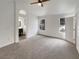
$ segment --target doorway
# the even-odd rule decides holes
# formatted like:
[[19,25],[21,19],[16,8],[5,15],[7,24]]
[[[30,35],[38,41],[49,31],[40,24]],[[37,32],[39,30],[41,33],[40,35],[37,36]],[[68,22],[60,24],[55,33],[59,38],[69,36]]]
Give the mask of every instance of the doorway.
[[23,16],[19,16],[18,19],[18,33],[19,41],[26,39],[26,29],[25,20]]

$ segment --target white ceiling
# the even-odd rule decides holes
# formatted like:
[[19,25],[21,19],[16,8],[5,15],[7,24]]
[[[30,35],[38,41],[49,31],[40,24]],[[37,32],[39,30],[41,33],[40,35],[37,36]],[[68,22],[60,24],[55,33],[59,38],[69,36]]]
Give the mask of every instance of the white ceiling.
[[31,5],[29,4],[35,1],[38,1],[36,0],[28,0],[28,4],[29,12],[34,14],[38,16],[48,15],[52,14],[56,14],[54,15],[59,14],[64,14],[75,13],[76,5],[76,0],[51,0],[47,2],[44,3],[44,7],[41,7],[36,4],[35,5]]

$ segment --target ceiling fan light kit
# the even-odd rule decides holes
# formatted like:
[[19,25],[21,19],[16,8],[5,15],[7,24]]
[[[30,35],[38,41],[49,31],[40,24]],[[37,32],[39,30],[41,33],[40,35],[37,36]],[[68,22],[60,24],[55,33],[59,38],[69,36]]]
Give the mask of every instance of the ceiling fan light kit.
[[38,3],[38,6],[41,6],[41,3]]
[[43,7],[43,2],[46,2],[50,0],[39,0],[36,2],[31,3],[31,5],[35,4],[39,4],[37,5]]

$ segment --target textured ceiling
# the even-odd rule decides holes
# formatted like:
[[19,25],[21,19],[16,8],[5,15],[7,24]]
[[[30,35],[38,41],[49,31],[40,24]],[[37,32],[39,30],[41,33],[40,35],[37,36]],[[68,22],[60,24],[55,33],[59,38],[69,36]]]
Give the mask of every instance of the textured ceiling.
[[36,4],[35,5],[31,5],[29,4],[38,0],[28,0],[28,4],[29,12],[38,16],[48,15],[53,14],[64,14],[75,13],[76,5],[77,1],[76,3],[77,0],[51,0],[49,1],[44,3],[44,7],[41,7]]

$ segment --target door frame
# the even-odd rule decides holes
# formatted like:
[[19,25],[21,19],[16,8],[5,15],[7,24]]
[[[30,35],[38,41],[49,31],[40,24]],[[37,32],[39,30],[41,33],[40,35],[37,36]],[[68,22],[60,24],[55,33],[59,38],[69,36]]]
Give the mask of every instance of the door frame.
[[[17,9],[16,4],[16,0],[13,0],[14,8],[14,43],[18,43],[19,41],[19,35],[18,31],[19,33],[18,26],[18,12],[17,14],[18,10],[15,9]],[[26,40],[27,38],[28,26],[28,20],[26,20],[26,25],[25,23],[26,27]],[[25,19],[28,19],[28,17],[27,13],[26,16],[27,18]],[[27,9],[26,11],[28,11]]]

